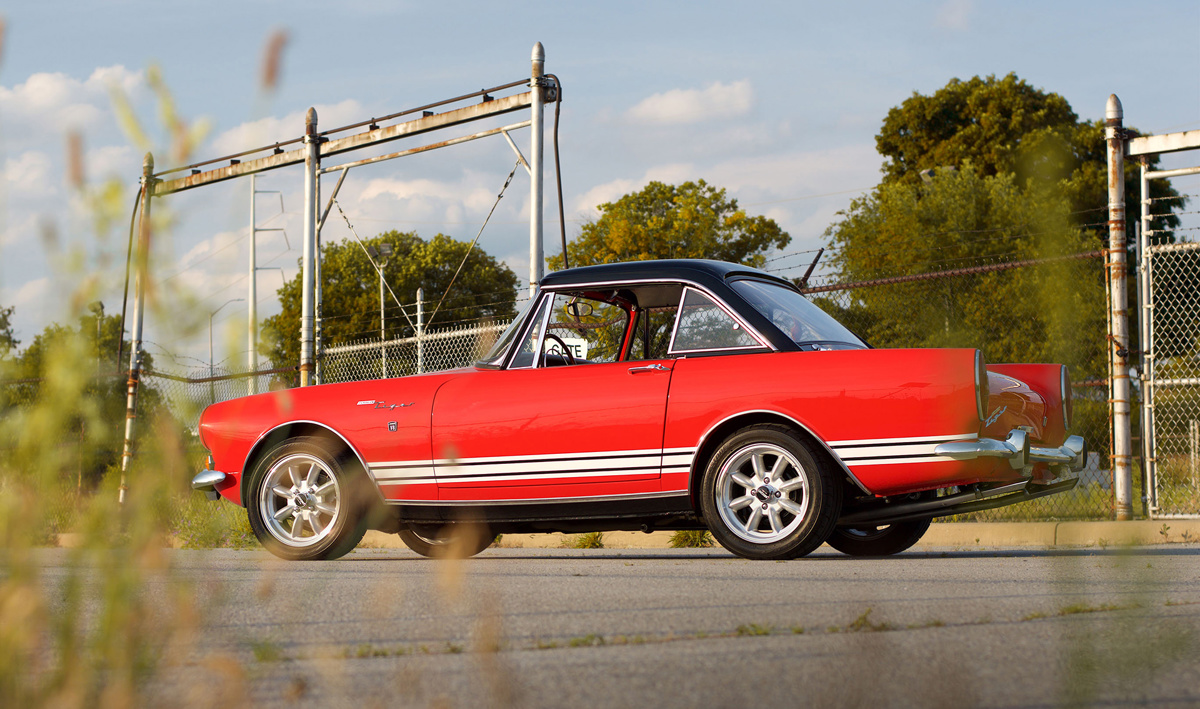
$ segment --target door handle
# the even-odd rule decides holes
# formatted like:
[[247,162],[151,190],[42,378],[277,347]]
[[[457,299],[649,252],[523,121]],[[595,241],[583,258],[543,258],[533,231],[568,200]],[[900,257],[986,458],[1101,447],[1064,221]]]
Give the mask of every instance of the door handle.
[[628,370],[632,375],[640,372],[663,371],[670,371],[669,367],[656,363],[654,364],[632,367]]

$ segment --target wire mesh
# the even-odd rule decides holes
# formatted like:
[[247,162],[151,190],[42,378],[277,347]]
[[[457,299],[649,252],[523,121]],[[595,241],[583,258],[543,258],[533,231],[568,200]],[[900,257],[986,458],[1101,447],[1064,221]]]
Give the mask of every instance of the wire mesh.
[[405,376],[447,370],[465,366],[481,359],[486,354],[509,323],[505,322],[486,322],[442,329],[413,337],[392,340],[368,339],[342,345],[325,348],[320,359],[320,380],[324,383],[342,382]]
[[1145,372],[1150,404],[1148,419],[1152,428],[1153,462],[1151,469],[1151,513],[1155,516],[1200,516],[1200,244],[1185,243],[1149,247],[1146,254],[1149,274],[1150,345],[1146,359]]

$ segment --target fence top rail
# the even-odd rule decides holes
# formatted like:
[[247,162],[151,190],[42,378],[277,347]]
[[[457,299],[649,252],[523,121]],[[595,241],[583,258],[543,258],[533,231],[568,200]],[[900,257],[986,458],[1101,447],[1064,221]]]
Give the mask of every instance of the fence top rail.
[[1150,245],[1146,247],[1147,254],[1160,253],[1183,252],[1195,251],[1200,250],[1200,242],[1182,242],[1182,243]]

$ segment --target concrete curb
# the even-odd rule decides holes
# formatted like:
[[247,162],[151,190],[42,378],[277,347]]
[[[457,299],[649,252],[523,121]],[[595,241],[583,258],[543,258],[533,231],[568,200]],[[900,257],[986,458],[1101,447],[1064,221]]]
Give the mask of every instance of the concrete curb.
[[[1200,542],[1200,519],[1175,519],[1171,520],[1032,522],[953,523],[934,523],[916,547],[945,547],[966,548],[1143,545],[1174,543]],[[605,532],[603,539],[605,549],[664,549],[670,547],[671,532]],[[498,546],[502,548],[569,548],[576,535],[547,534],[504,534]],[[359,548],[406,548],[397,535],[371,531],[367,533]]]

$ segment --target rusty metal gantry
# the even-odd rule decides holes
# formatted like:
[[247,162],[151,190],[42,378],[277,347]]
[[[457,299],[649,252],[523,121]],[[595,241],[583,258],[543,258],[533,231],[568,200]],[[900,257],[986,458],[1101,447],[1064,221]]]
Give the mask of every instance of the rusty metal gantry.
[[[132,454],[132,441],[142,357],[145,296],[151,240],[150,216],[153,199],[219,182],[294,165],[304,164],[304,185],[300,386],[317,383],[315,375],[316,348],[319,340],[320,229],[347,172],[351,168],[415,154],[495,135],[503,135],[531,177],[530,247],[530,293],[536,289],[544,272],[542,221],[543,215],[543,182],[544,104],[558,99],[561,89],[556,80],[544,74],[544,48],[539,41],[533,47],[529,78],[321,132],[314,107],[307,111],[304,136],[156,173],[152,154],[147,154],[140,183],[134,308],[132,322],[125,433],[119,501],[124,503],[127,471]],[[409,138],[521,110],[530,109],[529,120],[391,153],[323,168],[322,160],[404,138]],[[337,171],[342,173],[323,214],[319,214],[319,175]],[[532,127],[528,161],[521,153],[508,131]],[[502,96],[496,95],[524,85],[528,91]],[[455,108],[444,108],[479,98],[478,102]],[[380,124],[410,116],[417,117],[389,125]],[[334,136],[366,127],[361,131],[339,137]]]

